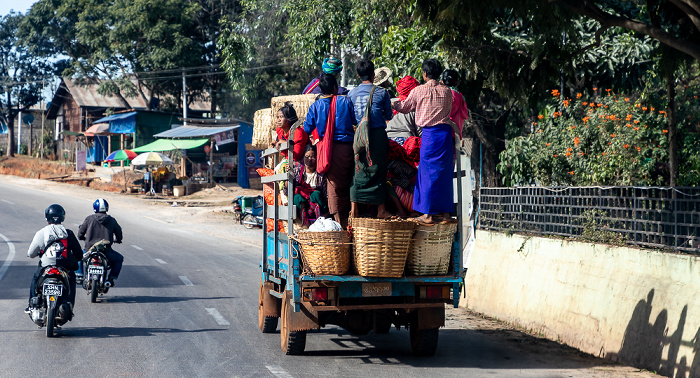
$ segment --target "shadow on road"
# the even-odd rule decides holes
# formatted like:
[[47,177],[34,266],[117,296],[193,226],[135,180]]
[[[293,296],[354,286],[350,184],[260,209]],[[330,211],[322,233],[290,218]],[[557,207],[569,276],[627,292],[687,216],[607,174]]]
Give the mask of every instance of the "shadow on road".
[[100,297],[101,302],[106,303],[126,303],[130,304],[151,303],[168,303],[198,300],[208,300],[229,299],[233,299],[237,297],[173,297],[151,296],[116,296],[110,297],[108,293],[106,296]]
[[228,331],[225,329],[219,329],[211,328],[205,329],[185,330],[176,328],[124,327],[68,327],[58,331],[58,336],[72,337],[93,338],[124,337],[131,337],[154,336],[160,334],[183,333],[196,333],[218,331]]
[[[403,328],[400,332],[394,328],[387,334],[370,334],[362,336],[354,336],[339,328],[329,328],[316,332],[309,332],[307,336],[307,351],[305,355],[315,357],[336,357],[346,359],[354,359],[363,364],[375,364],[406,365],[416,367],[471,367],[483,369],[583,369],[598,366],[610,366],[616,363],[588,355],[570,347],[545,339],[539,338],[517,331],[506,329],[489,330],[473,329],[441,329],[436,355],[429,357],[417,357],[412,354],[409,332]],[[327,340],[334,344],[331,350],[326,343],[321,350],[313,350],[319,347],[312,339],[325,333],[331,335]]]

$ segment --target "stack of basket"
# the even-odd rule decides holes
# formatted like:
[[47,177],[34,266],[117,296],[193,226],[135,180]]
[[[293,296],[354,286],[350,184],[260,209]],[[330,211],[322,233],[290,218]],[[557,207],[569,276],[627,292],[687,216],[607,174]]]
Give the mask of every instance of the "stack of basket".
[[448,273],[452,245],[457,228],[457,223],[430,225],[418,225],[416,231],[407,261],[406,266],[406,271],[407,275],[443,275]]
[[355,267],[360,276],[371,277],[400,277],[404,275],[404,270],[411,244],[413,234],[416,227],[414,222],[398,220],[387,220],[364,218],[351,218],[350,223],[354,237],[353,252],[353,258]]
[[311,94],[309,95],[297,95],[273,97],[271,100],[271,108],[261,109],[255,112],[254,119],[254,125],[252,146],[256,148],[268,148],[271,142],[276,140],[276,135],[277,121],[276,116],[279,109],[283,107],[286,102],[291,102],[299,119],[302,120],[305,118],[309,108],[316,98],[316,95]]
[[282,108],[286,102],[291,102],[293,106],[298,118],[303,120],[307,115],[309,107],[314,103],[317,96],[312,94],[308,94],[306,95],[299,95],[285,96],[273,97],[271,100],[271,109],[272,113],[273,131],[276,127],[276,113]]
[[303,232],[299,232],[295,238],[301,248],[302,259],[306,273],[321,275],[343,275],[349,270],[350,264],[350,234],[346,231],[336,231],[314,232],[307,231]]
[[269,108],[257,110],[254,114],[254,125],[252,141],[252,146],[258,148],[267,148],[273,140],[273,133],[275,133],[273,126],[272,108]]

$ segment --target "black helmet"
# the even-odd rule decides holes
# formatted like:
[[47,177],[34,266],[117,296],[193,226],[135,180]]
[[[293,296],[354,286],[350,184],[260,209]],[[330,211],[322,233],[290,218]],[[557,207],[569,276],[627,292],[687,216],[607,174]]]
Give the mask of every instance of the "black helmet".
[[45,211],[45,217],[48,223],[53,224],[60,224],[64,221],[65,217],[65,212],[64,208],[60,205],[56,204],[51,204]]

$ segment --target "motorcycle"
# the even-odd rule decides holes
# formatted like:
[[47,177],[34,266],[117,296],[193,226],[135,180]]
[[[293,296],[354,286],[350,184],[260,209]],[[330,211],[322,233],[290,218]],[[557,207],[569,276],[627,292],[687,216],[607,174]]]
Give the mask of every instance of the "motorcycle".
[[254,227],[258,227],[262,228],[263,225],[262,208],[264,201],[262,196],[253,197],[239,196],[233,201],[233,210],[236,221],[245,226],[246,228],[251,229]]
[[98,295],[107,293],[112,283],[107,279],[109,270],[108,260],[106,254],[106,247],[101,243],[95,243],[84,255],[82,263],[84,268],[82,284],[83,288],[87,291],[91,302],[95,304]]
[[37,282],[37,287],[35,295],[30,302],[30,311],[29,315],[33,322],[40,327],[46,327],[46,337],[53,337],[55,329],[59,328],[67,322],[72,319],[72,312],[69,300],[70,290],[68,271],[59,266],[52,265],[44,267]]

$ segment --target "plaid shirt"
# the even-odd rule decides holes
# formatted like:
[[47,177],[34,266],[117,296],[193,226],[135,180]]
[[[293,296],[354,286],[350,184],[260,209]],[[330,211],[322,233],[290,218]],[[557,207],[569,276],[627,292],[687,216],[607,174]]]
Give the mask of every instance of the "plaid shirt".
[[407,98],[403,101],[397,101],[392,104],[392,107],[399,112],[403,113],[416,112],[416,116],[415,120],[417,125],[423,127],[428,127],[440,124],[448,124],[450,120],[450,115],[453,98],[451,89],[444,85],[440,84],[435,80],[429,80],[426,84],[419,86],[412,90]]

